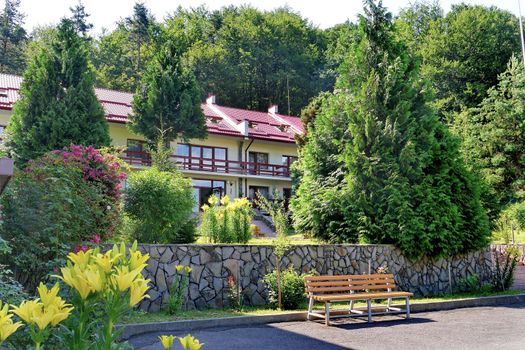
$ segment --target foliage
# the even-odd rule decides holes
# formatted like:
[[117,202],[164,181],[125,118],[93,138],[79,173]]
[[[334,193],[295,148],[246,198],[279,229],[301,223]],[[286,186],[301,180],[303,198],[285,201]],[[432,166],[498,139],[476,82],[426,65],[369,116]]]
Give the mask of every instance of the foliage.
[[207,134],[205,119],[201,106],[199,89],[192,72],[182,66],[181,54],[176,42],[168,39],[159,49],[149,64],[146,72],[141,81],[141,85],[137,90],[133,100],[133,113],[130,117],[132,130],[145,136],[146,139],[154,142],[160,139],[166,144],[173,140],[181,138],[185,140],[192,138],[205,138]]
[[192,210],[194,203],[191,181],[177,171],[170,172],[162,171],[154,166],[145,170],[134,172],[130,175],[124,201],[124,209],[126,213],[133,222],[132,239],[147,243],[191,243],[196,239],[192,234]]
[[0,234],[8,243],[12,250],[11,254],[3,254],[2,260],[13,268],[17,277],[29,290],[33,290],[41,279],[57,265],[67,254],[73,245],[96,238],[106,239],[114,233],[119,223],[120,215],[120,184],[126,177],[117,158],[113,155],[101,153],[92,147],[71,145],[70,147],[50,152],[28,165],[25,171],[16,173],[1,198],[3,221],[0,227]]
[[483,198],[485,207],[489,209],[490,218],[495,221],[498,217],[500,210],[504,209],[507,205],[525,200],[525,156],[523,152],[525,148],[525,75],[523,66],[517,57],[512,57],[507,66],[507,70],[500,75],[498,84],[489,90],[486,97],[478,107],[469,109],[457,116],[454,126],[455,130],[463,138],[462,149],[465,158],[471,167],[481,175],[485,185]]
[[[289,310],[297,309],[305,300],[306,295],[304,289],[304,275],[297,272],[291,267],[280,272],[281,277],[280,277],[282,292],[282,308]],[[264,276],[263,279],[268,288],[268,299],[270,303],[275,306],[278,306],[278,282],[277,271],[275,270]]]
[[343,67],[334,93],[324,99],[314,121],[315,126],[309,126],[306,143],[300,150],[301,160],[297,167],[301,173],[301,182],[292,203],[295,227],[300,232],[310,230],[316,238],[333,242],[357,242],[361,236],[368,243],[396,244],[408,257],[453,255],[480,248],[488,243],[488,222],[480,201],[479,186],[474,176],[466,169],[460,156],[458,142],[438,119],[428,104],[430,98],[426,82],[420,78],[417,63],[406,52],[406,47],[395,39],[391,15],[372,1],[365,1],[365,16],[360,18],[361,42],[355,46]]
[[516,246],[508,246],[504,251],[500,251],[495,249],[492,251],[494,259],[495,264],[493,272],[492,284],[495,291],[503,291],[507,290],[512,286],[514,278],[514,273],[518,260],[518,259],[521,254],[519,250]]
[[245,198],[237,198],[231,203],[229,196],[224,196],[220,202],[220,207],[218,204],[218,198],[215,196],[211,196],[208,201],[209,205],[203,205],[202,222],[199,231],[201,236],[207,237],[208,241],[212,243],[246,243],[251,239],[252,231],[250,225],[253,214],[253,210],[250,202]]
[[480,288],[480,279],[478,274],[473,274],[459,280],[457,284],[457,288],[459,292],[474,292],[479,290]]
[[166,307],[166,312],[171,315],[175,315],[176,313],[180,311],[185,304],[188,293],[188,289],[190,274],[192,270],[190,267],[185,266],[181,265],[176,265],[176,272],[174,277],[173,282],[169,291],[170,292],[168,300]]
[[25,58],[23,53],[27,42],[27,33],[23,27],[24,23],[24,15],[19,11],[20,4],[20,0],[5,0],[5,5],[2,11],[0,11],[0,73],[19,74],[25,69]]
[[495,229],[493,232],[493,236],[494,240],[502,240],[504,244],[508,244],[517,235],[521,232],[525,231],[525,200],[524,202],[516,203],[510,205],[501,212],[499,217],[496,222]]
[[420,43],[419,51],[424,63],[422,73],[431,80],[436,93],[436,103],[441,114],[450,121],[454,118],[452,112],[460,111],[462,107],[474,107],[486,97],[487,90],[497,83],[497,76],[502,72],[513,53],[518,53],[520,48],[518,19],[510,12],[499,9],[494,6],[488,7],[477,5],[458,4],[453,6],[444,18],[439,18],[429,24],[428,33]]
[[[121,330],[115,331],[114,326],[124,314],[146,297],[149,280],[145,280],[141,274],[149,257],[138,251],[136,241],[127,254],[125,245],[117,246],[103,254],[96,248],[69,254],[67,266],[61,268],[59,277],[68,287],[68,296],[72,302],[68,304],[60,295],[60,284],[56,283],[50,290],[42,282],[38,288],[39,299],[33,300],[25,300],[18,306],[11,306],[11,314],[19,317],[29,330],[29,334],[37,350],[42,348],[54,338],[59,340],[60,348],[77,349],[123,349],[127,344],[117,343]],[[3,327],[8,325],[0,322],[0,335]]]
[[232,274],[227,277],[227,295],[228,305],[235,310],[241,311],[243,307],[243,294],[241,290],[240,286],[236,281]]
[[94,80],[94,73],[89,61],[89,56],[86,41],[79,37],[71,20],[63,19],[57,29],[56,34],[50,46],[43,45],[29,64],[25,72],[20,92],[20,98],[14,106],[13,114],[7,129],[6,145],[17,165],[22,168],[29,160],[37,158],[48,151],[73,144],[91,145],[97,148],[109,145],[110,139],[103,109],[96,97],[93,86]]
[[90,15],[85,11],[85,7],[81,0],[73,7],[70,7],[71,15],[71,20],[72,20],[76,30],[81,36],[87,37],[89,31],[93,28],[93,24],[88,22],[88,18]]

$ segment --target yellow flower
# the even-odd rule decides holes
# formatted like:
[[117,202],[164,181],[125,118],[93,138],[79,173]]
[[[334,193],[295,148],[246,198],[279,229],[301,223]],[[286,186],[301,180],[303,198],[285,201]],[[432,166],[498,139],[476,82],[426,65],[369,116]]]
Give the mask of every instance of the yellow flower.
[[83,272],[83,276],[79,276],[79,278],[84,278],[85,282],[87,282],[91,292],[99,292],[103,290],[105,285],[105,279],[103,275],[100,270],[95,266],[91,265]]
[[230,202],[230,197],[227,195],[223,197],[220,202],[222,204],[220,205],[228,206],[228,205]]
[[32,323],[37,325],[40,330],[42,330],[46,329],[49,324],[51,324],[52,321],[55,314],[54,312],[45,312],[43,308],[44,307],[42,307],[34,313],[32,319]]
[[73,262],[74,264],[79,266],[83,270],[89,263],[91,256],[92,252],[91,248],[85,252],[81,250],[79,252],[75,253],[69,253],[68,256],[69,260]]
[[184,266],[182,265],[177,265],[176,267],[176,271],[180,273],[184,268]]
[[192,269],[190,267],[186,266],[185,269],[188,274],[191,273]]
[[78,265],[74,266],[70,266],[61,268],[61,272],[62,276],[60,278],[68,285],[73,288],[78,292],[82,299],[86,299],[92,291],[91,287],[84,275],[84,271],[81,270]]
[[133,251],[135,252],[130,252],[130,266],[131,270],[134,270],[139,268],[142,269],[147,266],[146,262],[147,262],[149,258],[149,254],[141,255],[143,254],[139,251]]
[[170,335],[161,335],[163,336],[159,336],[159,338],[164,349],[167,350],[171,350],[173,347],[173,343],[176,338],[176,336]]
[[33,317],[42,313],[43,304],[36,300],[25,300],[17,307],[13,305],[13,313],[15,314],[28,324],[34,324]]
[[50,313],[52,327],[57,325],[61,322],[68,318],[71,313],[73,309],[72,307],[57,307],[53,305],[51,307],[46,310],[46,312]]
[[49,291],[48,289],[46,285],[45,285],[41,282],[38,288],[37,288],[40,298],[41,302],[43,303],[44,307],[48,307],[50,305],[55,303],[57,299],[61,299],[62,298],[58,297],[59,287],[59,283],[56,283]]
[[209,210],[209,206],[206,204],[204,204],[201,208],[204,212],[208,210]]
[[112,278],[113,285],[120,291],[123,292],[130,288],[132,284],[136,277],[140,274],[142,269],[137,269],[130,271],[127,266],[120,267],[122,268],[117,268],[117,272]]
[[146,294],[146,292],[149,288],[148,284],[151,280],[137,279],[133,282],[133,283],[130,288],[130,306],[133,307],[139,303],[139,302],[145,298],[149,298],[149,295]]
[[202,344],[196,339],[192,336],[188,334],[183,338],[179,338],[179,340],[184,350],[198,350],[205,344]]
[[218,202],[218,200],[217,196],[213,195],[209,197],[208,202],[211,206],[215,206]]
[[8,313],[9,309],[8,304],[4,304],[4,306],[0,300],[0,345],[11,335],[19,328],[22,326],[22,323],[20,322],[13,323],[12,318],[13,315]]
[[105,273],[110,273],[114,263],[120,257],[120,253],[116,256],[113,255],[113,251],[109,250],[111,251],[108,251],[104,254],[98,254],[94,257],[94,261],[104,272]]

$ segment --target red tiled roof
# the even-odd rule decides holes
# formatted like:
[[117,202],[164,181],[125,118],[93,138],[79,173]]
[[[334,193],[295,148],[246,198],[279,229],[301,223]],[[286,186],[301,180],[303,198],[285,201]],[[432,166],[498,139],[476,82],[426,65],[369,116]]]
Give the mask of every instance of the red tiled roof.
[[[209,133],[239,137],[243,137],[241,125],[245,119],[251,124],[248,130],[248,137],[283,142],[294,142],[295,133],[302,133],[302,125],[300,119],[296,117],[266,112],[253,111],[216,105],[202,104],[203,112],[207,118],[206,122]],[[108,122],[124,123],[128,122],[128,116],[131,112],[131,105],[133,94],[124,92],[99,88],[95,88],[95,92],[105,111]],[[19,97],[18,93],[23,77],[6,74],[0,74],[0,109],[10,110]]]

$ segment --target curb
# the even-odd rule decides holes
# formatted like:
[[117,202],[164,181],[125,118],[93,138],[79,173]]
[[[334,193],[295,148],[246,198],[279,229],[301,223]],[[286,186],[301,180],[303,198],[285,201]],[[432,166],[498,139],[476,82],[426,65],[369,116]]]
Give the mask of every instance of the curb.
[[[123,330],[119,340],[125,341],[135,336],[147,333],[164,332],[168,333],[192,331],[209,328],[248,326],[272,323],[300,321],[305,321],[307,316],[307,312],[292,312],[272,315],[250,316],[243,316],[222,318],[191,320],[171,321],[167,322],[136,324],[123,325]],[[438,311],[442,311],[454,309],[474,307],[506,305],[514,304],[525,303],[525,294],[517,294],[513,295],[493,296],[463,299],[439,302],[417,303],[411,304],[411,313]]]

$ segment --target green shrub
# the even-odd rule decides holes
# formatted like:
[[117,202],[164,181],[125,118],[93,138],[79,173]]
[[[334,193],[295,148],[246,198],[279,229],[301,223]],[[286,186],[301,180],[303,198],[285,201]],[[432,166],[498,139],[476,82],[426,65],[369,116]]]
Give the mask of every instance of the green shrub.
[[113,234],[120,221],[120,184],[126,175],[122,170],[119,162],[116,157],[102,153],[91,147],[73,145],[65,149],[49,152],[37,160],[30,162],[24,171],[17,171],[0,199],[2,206],[3,221],[0,227],[0,235],[5,239],[12,250],[11,254],[3,254],[2,261],[14,271],[16,277],[29,291],[33,291],[39,281],[61,263],[73,246],[85,241],[107,239]]
[[492,281],[494,290],[499,291],[503,291],[508,290],[512,286],[514,278],[514,273],[518,260],[518,259],[521,254],[518,248],[514,246],[510,246],[503,251],[493,250],[493,255],[495,263],[493,274],[493,281]]
[[[282,304],[284,309],[289,310],[297,309],[305,300],[306,297],[304,281],[304,275],[297,272],[291,267],[280,272],[281,274]],[[278,303],[277,271],[275,270],[264,276],[263,279],[268,289],[268,300],[273,307],[277,307]]]
[[145,243],[191,243],[195,241],[192,226],[196,223],[192,218],[192,209],[195,203],[192,188],[191,180],[183,177],[179,171],[161,171],[156,166],[145,170],[131,173],[125,198],[125,212],[130,219],[132,227],[129,232],[131,240],[135,240]]
[[215,196],[211,196],[208,201],[209,205],[204,205],[203,208],[202,222],[199,228],[199,232],[201,236],[207,237],[210,242],[215,243],[246,243],[252,238],[251,220],[253,216],[253,210],[250,202],[245,198],[237,198],[231,203],[229,196],[224,196],[221,200],[220,206],[218,206],[218,198]]
[[513,231],[515,236],[521,235],[525,230],[525,201],[523,202],[515,203],[508,206],[501,212],[499,217],[495,225],[495,229],[492,233],[493,241],[498,241],[507,244],[512,241],[512,237]]

